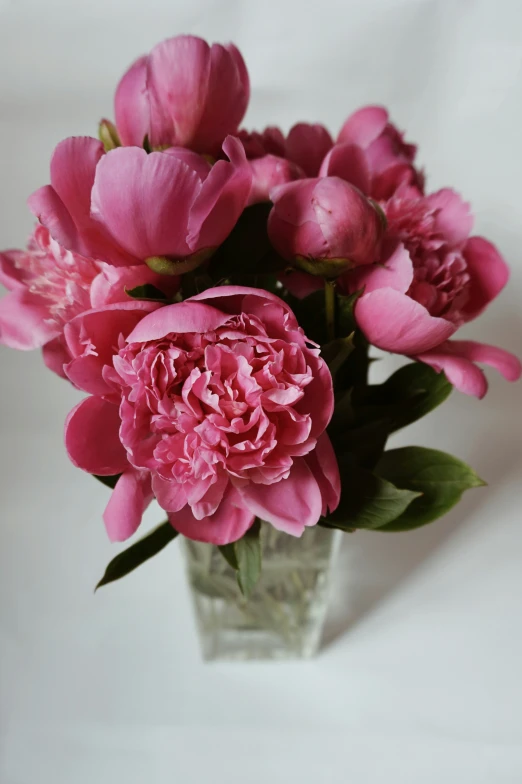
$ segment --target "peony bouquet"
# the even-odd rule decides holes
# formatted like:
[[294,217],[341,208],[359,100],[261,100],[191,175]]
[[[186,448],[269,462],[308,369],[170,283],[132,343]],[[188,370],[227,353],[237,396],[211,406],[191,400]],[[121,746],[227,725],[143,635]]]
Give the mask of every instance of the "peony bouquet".
[[[20,350],[42,348],[45,365],[87,395],[65,419],[65,446],[72,462],[113,489],[102,519],[111,542],[125,542],[138,531],[144,510],[155,498],[167,520],[135,541],[110,563],[100,585],[122,577],[180,535],[195,542],[210,543],[236,575],[244,596],[253,591],[261,571],[261,530],[272,527],[288,537],[301,537],[306,529],[404,531],[425,525],[447,512],[467,489],[483,484],[473,470],[456,458],[436,450],[415,446],[386,450],[387,437],[441,405],[453,389],[482,398],[488,385],[480,365],[490,365],[512,382],[521,375],[520,361],[500,348],[454,337],[461,326],[478,317],[508,282],[508,269],[500,253],[487,239],[473,235],[469,205],[450,187],[428,193],[422,171],[415,164],[416,147],[405,141],[382,107],[367,106],[348,117],[335,141],[323,125],[297,123],[286,136],[276,127],[250,132],[240,126],[249,101],[249,78],[243,58],[234,45],[211,45],[193,36],[180,36],[161,43],[131,66],[115,90],[114,121],[101,120],[98,137],[72,137],[58,143],[50,163],[50,182],[28,198],[37,223],[26,249],[0,253],[1,282],[10,291],[0,303],[0,342]],[[405,361],[383,384],[369,381],[372,348],[402,356]]]

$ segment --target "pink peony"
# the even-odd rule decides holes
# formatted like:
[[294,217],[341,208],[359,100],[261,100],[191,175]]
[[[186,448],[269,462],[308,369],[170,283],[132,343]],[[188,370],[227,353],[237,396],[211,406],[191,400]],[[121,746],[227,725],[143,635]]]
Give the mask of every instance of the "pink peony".
[[252,175],[252,185],[248,201],[248,205],[264,202],[269,202],[271,192],[278,186],[300,179],[304,177],[304,173],[298,166],[283,158],[271,155],[267,155],[260,158],[257,158],[249,162]]
[[[112,306],[80,316],[69,324],[65,333],[74,359],[66,370],[78,385],[92,394],[71,412],[66,429],[66,445],[73,463],[94,474],[123,473],[132,491],[116,486],[116,497],[104,518],[111,539],[125,539],[135,531],[148,496],[148,480],[152,478],[152,490],[177,530],[191,538],[223,545],[240,538],[258,516],[280,529],[297,536],[339,503],[340,481],[334,452],[325,431],[333,410],[332,378],[317,348],[310,347],[287,304],[263,290],[228,286],[208,290],[182,303],[154,309],[152,303],[131,303],[135,307]],[[152,312],[143,316],[148,305]]]
[[306,271],[320,275],[336,275],[352,266],[368,264],[376,260],[383,230],[383,222],[375,206],[354,186],[336,177],[301,180],[275,188],[271,195],[274,205],[269,217],[268,231],[272,244],[284,258]]
[[466,341],[447,341],[460,326],[478,316],[499,293],[508,280],[508,268],[495,247],[482,237],[468,237],[473,223],[467,206],[453,190],[443,189],[424,198],[414,188],[402,187],[383,207],[388,221],[388,236],[395,244],[380,266],[358,270],[345,276],[340,285],[354,292],[364,286],[364,293],[357,302],[355,314],[358,324],[371,344],[385,350],[414,357],[445,373],[449,380],[463,392],[482,397],[487,389],[487,381],[473,362],[480,362],[494,366],[510,381],[520,376],[520,362],[509,353],[496,348]]
[[324,159],[320,171],[320,176],[337,176],[354,184],[366,194],[377,200],[387,199],[402,185],[415,186],[421,194],[423,187],[423,176],[413,165],[416,152],[416,146],[404,142],[403,136],[389,120],[388,112],[382,107],[370,106],[361,109],[350,116],[341,130],[335,145]]
[[146,135],[152,148],[180,146],[189,148],[201,153],[214,154],[218,152],[226,136],[235,133],[245,113],[249,98],[249,82],[247,70],[241,54],[234,45],[209,45],[198,37],[183,35],[159,43],[148,56],[141,57],[130,68],[119,83],[115,97],[115,113],[117,129],[122,143],[126,146],[142,146]]
[[51,184],[36,191],[29,199],[30,208],[61,245],[85,256],[102,260],[117,266],[132,266],[149,259],[156,270],[176,274],[192,269],[221,244],[230,232],[246,204],[251,189],[251,175],[241,143],[229,136],[222,147],[231,161],[220,160],[213,167],[202,157],[181,147],[149,154],[137,147],[117,148],[105,154],[101,143],[89,137],[68,138],[57,146],[51,162]]
[[43,348],[45,362],[54,371],[63,376],[63,363],[69,358],[62,338],[65,324],[84,311],[112,302],[129,300],[126,291],[149,282],[171,294],[175,293],[179,285],[179,279],[162,278],[144,266],[117,269],[64,249],[51,236],[46,228],[38,226],[29,240],[27,250],[13,250],[0,253],[0,282],[11,292],[0,301],[0,342],[12,348],[24,350]]

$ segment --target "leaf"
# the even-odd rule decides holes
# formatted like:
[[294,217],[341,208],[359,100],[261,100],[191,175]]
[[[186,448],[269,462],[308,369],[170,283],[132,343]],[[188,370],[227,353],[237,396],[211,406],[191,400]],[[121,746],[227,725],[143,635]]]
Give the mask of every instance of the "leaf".
[[227,562],[236,572],[239,568],[235,551],[234,542],[229,544],[217,546],[219,550]]
[[401,515],[418,496],[420,492],[397,488],[393,484],[365,469],[358,466],[352,461],[340,458],[339,463],[342,484],[340,504],[336,510],[321,520],[321,524],[350,531],[357,528],[368,529],[378,528],[391,522]]
[[485,484],[472,469],[459,459],[440,451],[421,447],[405,447],[385,452],[375,469],[378,475],[400,487],[422,494],[400,516],[380,530],[387,531],[399,531],[410,530],[427,524],[447,513],[460,499],[465,490],[481,486]]
[[138,286],[130,290],[124,289],[127,295],[134,299],[161,302],[166,303],[167,299],[166,295],[152,284],[147,283],[140,286]]
[[373,469],[384,451],[390,431],[390,420],[383,419],[374,421],[358,427],[352,427],[332,426],[328,428],[328,433],[338,457],[351,455],[357,457],[356,463],[365,468]]
[[354,334],[352,333],[345,338],[338,338],[326,344],[321,347],[321,354],[324,360],[327,364],[334,379],[338,371],[354,349],[353,340]]
[[357,327],[354,314],[354,310],[356,302],[363,292],[363,289],[362,289],[349,296],[337,295],[337,332],[342,335],[346,335],[354,332]]
[[169,521],[162,523],[115,557],[108,565],[104,575],[97,585],[95,591],[104,585],[120,579],[157,554],[168,544],[178,536],[178,532],[173,528]]
[[399,369],[384,384],[367,387],[362,401],[355,402],[355,415],[359,420],[366,421],[385,416],[391,419],[391,433],[420,419],[447,399],[453,388],[443,373],[438,373],[428,366],[421,363],[411,363]]
[[261,553],[260,534],[261,526],[260,522],[257,518],[251,528],[247,531],[243,537],[234,543],[234,549],[237,562],[237,580],[240,589],[245,598],[249,598],[261,574]]
[[105,476],[97,475],[93,474],[91,475],[103,484],[112,489],[114,488],[121,475],[121,474]]

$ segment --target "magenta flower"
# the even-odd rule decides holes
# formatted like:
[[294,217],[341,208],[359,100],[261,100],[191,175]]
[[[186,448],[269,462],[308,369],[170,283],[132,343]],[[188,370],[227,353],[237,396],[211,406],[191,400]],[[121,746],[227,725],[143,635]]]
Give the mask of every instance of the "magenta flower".
[[209,44],[195,36],[182,35],[165,41],[157,45],[150,54],[137,60],[122,78],[115,95],[115,113],[117,129],[123,145],[142,147],[146,135],[152,148],[178,146],[209,154],[217,154],[226,136],[235,134],[247,108],[249,97],[249,81],[247,69],[240,53],[234,45]]
[[402,185],[416,186],[421,193],[423,189],[423,176],[413,165],[416,152],[416,146],[404,142],[403,135],[389,120],[388,112],[381,106],[368,106],[357,111],[348,118],[340,132],[336,144],[324,159],[320,171],[320,176],[337,176],[354,184],[366,194],[377,200],[388,199]]
[[89,137],[68,138],[57,146],[51,162],[51,184],[36,191],[29,199],[30,208],[62,246],[88,257],[102,260],[117,266],[133,266],[153,258],[156,271],[178,274],[194,268],[227,237],[245,206],[250,192],[252,176],[241,143],[232,137],[226,138],[223,148],[231,161],[219,160],[212,166],[201,156],[180,147],[149,154],[139,147],[117,148],[105,154],[101,143]]
[[357,322],[370,343],[382,349],[416,358],[445,373],[449,381],[465,393],[483,397],[487,390],[486,378],[474,363],[478,362],[493,366],[507,379],[513,381],[521,375],[521,365],[517,358],[501,349],[468,341],[448,341],[460,326],[478,316],[499,293],[507,282],[509,274],[506,264],[494,246],[482,237],[468,237],[473,222],[467,206],[453,190],[445,189],[421,198],[415,189],[403,188],[383,207],[388,218],[388,236],[398,242],[383,259],[382,265],[348,273],[341,282],[349,291],[356,291],[364,286],[364,293],[357,302],[355,313]]
[[275,188],[271,195],[274,205],[269,217],[268,230],[271,241],[280,254],[291,263],[312,274],[336,275],[352,266],[368,264],[377,259],[384,224],[375,206],[354,186],[336,177],[321,178],[300,180]]
[[147,478],[151,478],[154,494],[177,530],[190,538],[222,545],[239,539],[258,516],[292,535],[301,535],[305,527],[316,524],[322,514],[337,507],[340,491],[339,473],[333,450],[325,430],[333,410],[332,377],[317,348],[310,348],[289,307],[277,297],[261,290],[230,286],[211,289],[184,302],[156,309],[149,303],[135,303],[126,308],[115,305],[80,316],[69,324],[65,333],[71,353],[77,356],[66,369],[76,384],[92,394],[70,413],[66,430],[66,444],[73,463],[94,474],[123,473],[125,487],[115,486],[116,499],[104,517],[111,539],[126,539],[137,527],[148,493]]
[[13,250],[0,253],[0,282],[11,292],[0,301],[0,342],[12,348],[24,350],[43,348],[44,361],[55,372],[63,376],[63,364],[70,359],[63,341],[64,326],[81,312],[113,302],[128,301],[127,290],[149,282],[172,296],[179,286],[179,279],[161,277],[144,266],[117,269],[64,249],[51,236],[46,228],[38,226],[30,239],[26,250]]

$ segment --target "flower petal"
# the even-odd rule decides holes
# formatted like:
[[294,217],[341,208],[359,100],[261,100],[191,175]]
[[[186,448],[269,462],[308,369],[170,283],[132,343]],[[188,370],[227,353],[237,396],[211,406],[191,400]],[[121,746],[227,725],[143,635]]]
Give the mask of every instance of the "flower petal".
[[384,350],[400,354],[411,355],[426,351],[447,340],[457,327],[444,319],[432,317],[424,307],[406,295],[390,288],[383,288],[364,295],[356,302],[355,314],[358,325],[369,342],[375,346]]
[[304,176],[303,171],[295,164],[283,158],[272,155],[267,155],[253,160],[249,163],[252,175],[252,184],[248,201],[248,206],[258,203],[270,201],[270,194],[274,188],[300,178]]
[[176,157],[157,152],[149,154],[136,147],[122,147],[111,151],[101,160],[97,168],[92,197],[92,215],[119,246],[134,257],[134,263],[156,255],[165,255],[180,259],[190,254],[186,239],[190,207],[201,186],[201,181],[197,173]]
[[74,465],[92,474],[105,475],[113,475],[124,472],[129,466],[125,450],[120,441],[119,436],[120,419],[118,406],[108,402],[100,397],[93,396],[83,400],[69,413],[65,425],[65,444],[69,457]]
[[241,538],[254,522],[256,516],[246,508],[236,490],[230,484],[218,509],[212,516],[197,520],[193,515],[189,506],[185,506],[181,511],[169,514],[169,518],[172,524],[177,531],[188,538],[197,541],[207,542],[217,545],[224,545],[236,541]]
[[60,334],[61,329],[49,315],[49,306],[37,295],[33,294],[26,289],[15,289],[0,300],[0,343],[18,350],[29,350],[40,347]]
[[515,381],[520,378],[522,371],[522,366],[518,358],[509,352],[493,346],[472,341],[447,341],[440,346],[418,355],[417,359],[431,366],[438,372],[443,371],[450,382],[461,392],[481,398],[486,394],[488,385],[483,373],[474,363],[478,362],[493,367],[508,381]]
[[230,315],[208,305],[196,302],[192,299],[162,307],[144,318],[140,322],[130,334],[127,339],[129,343],[146,341],[159,339],[172,332],[204,332],[215,329],[225,323],[229,319]]
[[71,358],[66,345],[63,334],[46,343],[42,348],[42,353],[44,362],[47,368],[61,377],[67,379],[64,369],[65,364],[69,362]]
[[305,527],[315,525],[319,520],[323,504],[320,488],[304,458],[298,458],[294,460],[289,477],[271,485],[255,484],[251,482],[237,488],[244,504],[253,514],[270,523],[277,529],[294,536],[301,536]]
[[315,449],[304,458],[313,475],[318,483],[322,499],[322,508],[321,515],[326,515],[328,511],[333,512],[337,507],[339,503],[341,491],[341,483],[339,469],[335,453],[330,440],[327,434],[323,433],[319,438]]
[[354,185],[366,194],[370,194],[371,181],[369,168],[367,164],[366,157],[362,148],[350,143],[344,143],[335,145],[325,158],[320,168],[320,176],[324,177],[329,176],[335,176],[347,181]]
[[347,288],[350,293],[354,293],[363,288],[365,294],[384,288],[390,288],[402,293],[408,291],[413,279],[413,266],[410,255],[402,244],[394,243],[382,251],[382,262],[378,265],[368,265],[356,268],[351,272],[346,273],[342,280],[343,287]]
[[317,177],[323,160],[333,145],[333,140],[327,129],[321,124],[297,123],[291,129],[286,140],[286,157],[304,171],[307,177]]
[[131,468],[123,473],[117,482],[103,515],[103,518],[109,538],[112,542],[119,542],[124,541],[133,535],[140,525],[144,511],[152,499],[151,483],[150,474],[146,472],[142,472]]
[[147,88],[147,57],[143,56],[136,60],[120,81],[116,90],[114,104],[116,125],[122,144],[126,146],[131,145],[142,147],[145,137],[150,131],[150,109]]
[[352,114],[346,121],[341,129],[338,138],[338,143],[347,142],[364,147],[369,146],[372,142],[378,138],[385,128],[388,122],[388,112],[384,107],[378,106],[368,106],[360,109]]
[[458,193],[449,188],[444,188],[426,197],[426,201],[430,208],[436,211],[434,224],[435,230],[441,233],[448,244],[459,245],[468,238],[473,225],[473,217],[470,211],[469,203],[464,202]]
[[476,236],[468,239],[462,251],[470,274],[469,298],[464,309],[468,320],[472,319],[479,315],[492,300],[497,296],[509,280],[509,269],[506,263],[494,245],[482,237]]

